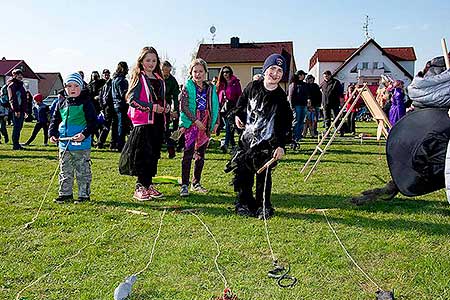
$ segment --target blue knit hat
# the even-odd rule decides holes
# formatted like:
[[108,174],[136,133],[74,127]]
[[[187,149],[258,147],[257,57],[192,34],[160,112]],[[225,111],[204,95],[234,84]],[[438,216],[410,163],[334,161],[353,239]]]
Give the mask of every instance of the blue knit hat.
[[78,73],[73,73],[69,75],[68,76],[65,81],[65,83],[66,85],[71,82],[73,82],[79,85],[81,89],[82,87],[83,89],[83,80],[80,74]]
[[270,67],[274,65],[281,67],[283,69],[283,73],[286,73],[286,67],[287,69],[286,62],[283,56],[279,54],[271,54],[271,55],[267,57],[264,63],[263,68],[263,74],[264,74],[266,70]]

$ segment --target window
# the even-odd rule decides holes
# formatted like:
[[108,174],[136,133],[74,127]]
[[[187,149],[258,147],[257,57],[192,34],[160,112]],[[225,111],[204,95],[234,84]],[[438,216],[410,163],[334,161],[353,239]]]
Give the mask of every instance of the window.
[[362,65],[362,69],[364,70],[369,69],[369,63],[367,62],[363,62]]
[[252,67],[252,77],[257,74],[263,74],[262,69],[262,67]]
[[210,82],[214,77],[218,77],[219,76],[220,68],[208,68],[208,78],[207,78]]
[[357,73],[358,67],[358,65],[355,65],[350,71],[350,73]]

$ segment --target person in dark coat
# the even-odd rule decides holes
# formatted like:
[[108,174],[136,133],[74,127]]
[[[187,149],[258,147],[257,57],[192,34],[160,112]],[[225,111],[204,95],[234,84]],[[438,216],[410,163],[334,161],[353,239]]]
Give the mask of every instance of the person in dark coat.
[[[180,91],[179,86],[177,81],[173,75],[171,75],[172,66],[169,61],[165,60],[162,64],[162,72],[166,87],[166,92],[165,96],[167,104],[171,107],[171,111],[166,116],[167,123],[166,121],[165,141],[167,145],[168,157],[173,159],[175,156],[175,148],[176,142],[170,138],[172,132],[178,130],[179,116],[179,102],[178,98]],[[173,125],[171,130],[170,125]]]
[[9,99],[12,115],[13,126],[12,138],[13,146],[13,150],[21,150],[25,149],[19,143],[20,138],[20,134],[23,127],[24,120],[27,116],[27,107],[26,92],[23,85],[23,73],[21,69],[16,69],[12,71],[12,77],[7,83],[8,99]]
[[117,141],[117,145],[112,145],[111,148],[116,149],[120,152],[125,144],[125,139],[128,129],[130,122],[127,115],[128,109],[128,105],[125,97],[128,90],[128,82],[126,78],[125,78],[128,73],[128,66],[126,62],[122,61],[123,62],[119,62],[116,70],[113,76],[112,85],[112,96],[114,108],[117,116],[117,123],[113,122],[111,126],[113,138]]
[[339,112],[340,100],[343,94],[343,89],[340,81],[332,77],[331,71],[328,70],[323,73],[324,80],[321,85],[322,95],[322,102],[324,117],[324,122],[327,129],[330,127],[332,119],[332,113],[335,119]]
[[[264,78],[259,80],[250,82],[244,90],[237,103],[235,121],[238,128],[243,130],[239,141],[239,145],[236,153],[228,164],[226,171],[234,170],[235,175],[233,180],[234,188],[237,193],[236,213],[239,215],[256,217],[262,219],[270,218],[275,213],[270,201],[272,182],[272,172],[273,164],[260,174],[256,174],[262,166],[272,159],[278,160],[282,158],[285,152],[286,137],[292,123],[292,113],[289,107],[286,94],[279,84],[287,68],[285,58],[279,54],[273,54],[266,58],[263,68]],[[256,189],[255,198],[253,194],[254,176],[256,175]]]
[[314,134],[316,135],[318,134],[317,125],[320,113],[320,109],[322,101],[322,93],[320,89],[319,85],[314,82],[315,80],[314,76],[310,74],[306,76],[307,89],[308,93],[308,99],[309,99],[312,106],[314,107],[316,123],[315,121],[314,126]]
[[306,73],[302,70],[295,73],[291,79],[289,86],[288,95],[288,100],[291,106],[293,113],[294,120],[293,123],[293,149],[295,149],[302,138],[303,129],[307,110],[308,90],[307,85],[304,81]]
[[[114,105],[112,97],[112,80],[110,76],[110,72],[108,69],[104,69],[102,73],[103,73],[103,79],[105,83],[102,87],[99,96],[99,101],[104,118],[104,123],[100,127],[100,134],[97,146],[99,149],[103,148],[110,130],[113,123],[117,125],[117,115],[114,109]],[[117,145],[117,134],[112,134],[111,139],[110,148],[114,148],[115,145]]]

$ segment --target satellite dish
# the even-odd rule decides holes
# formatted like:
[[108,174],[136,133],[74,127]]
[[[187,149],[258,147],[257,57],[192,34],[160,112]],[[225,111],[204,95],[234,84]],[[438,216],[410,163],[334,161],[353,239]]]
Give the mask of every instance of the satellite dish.
[[211,26],[210,29],[210,33],[213,34],[216,32],[216,27],[215,26]]

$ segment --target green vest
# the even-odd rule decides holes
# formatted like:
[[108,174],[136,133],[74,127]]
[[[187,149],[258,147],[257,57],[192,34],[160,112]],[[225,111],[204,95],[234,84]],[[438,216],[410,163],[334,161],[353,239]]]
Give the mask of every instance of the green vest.
[[[217,121],[219,109],[219,103],[215,85],[210,85],[208,91],[208,95],[207,99],[208,103],[208,108],[210,111],[211,118],[211,122],[209,125],[209,129],[212,133],[213,128]],[[196,89],[195,84],[190,78],[186,83],[185,87],[188,93],[189,98],[188,103],[188,109],[195,117],[196,113],[197,104],[196,101]],[[180,127],[188,128],[192,125],[192,121],[186,116],[187,115],[180,110],[180,121],[179,123]]]

